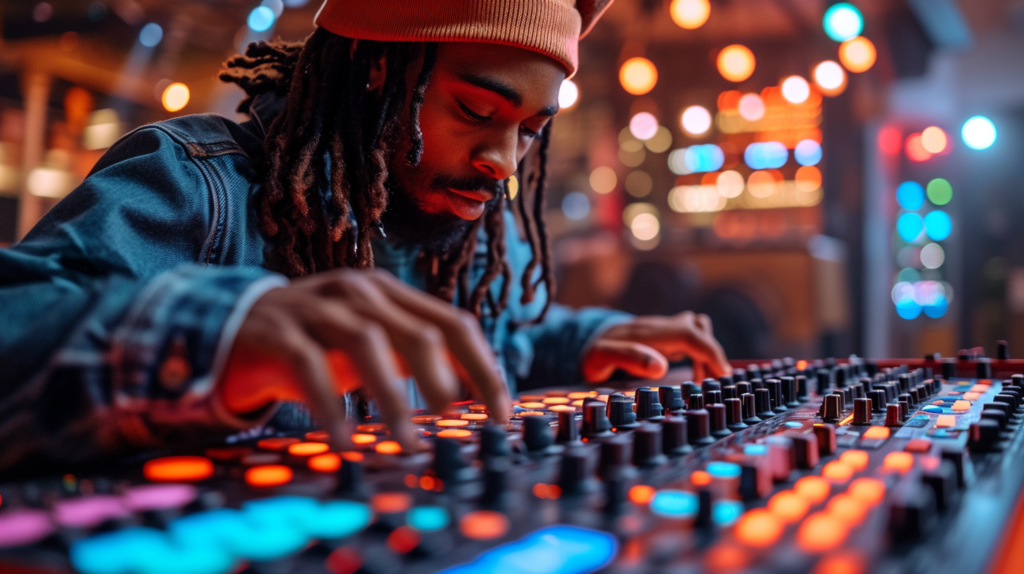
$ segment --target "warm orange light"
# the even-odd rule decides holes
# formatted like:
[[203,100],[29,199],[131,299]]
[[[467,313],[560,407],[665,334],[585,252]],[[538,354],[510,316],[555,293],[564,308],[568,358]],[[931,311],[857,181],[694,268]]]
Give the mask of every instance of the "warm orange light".
[[405,512],[412,506],[412,498],[408,493],[402,492],[382,492],[372,495],[370,501],[370,506],[377,514],[393,514]]
[[571,405],[576,406],[582,406],[584,401],[583,399],[576,399],[578,400],[573,400],[571,403]]
[[780,537],[783,532],[785,525],[783,521],[768,510],[759,508],[748,511],[740,518],[735,527],[735,537],[741,542],[750,546],[761,548],[767,547],[775,543]]
[[399,554],[405,554],[416,548],[420,542],[420,535],[416,530],[404,525],[398,527],[389,534],[386,539],[387,545],[395,552]]
[[868,439],[885,440],[889,438],[890,434],[890,428],[883,426],[872,426],[865,431],[862,436],[863,439]]
[[337,471],[341,465],[341,457],[335,453],[325,453],[310,457],[307,461],[307,466],[312,470],[318,472],[323,472],[327,473]]
[[708,486],[711,482],[711,478],[710,474],[705,471],[699,470],[691,473],[690,477],[690,481],[692,485],[699,487]]
[[839,48],[839,58],[844,67],[851,72],[858,73],[864,72],[871,68],[876,60],[877,54],[874,44],[869,40],[862,36],[858,36],[842,43]]
[[800,371],[802,371],[806,369],[808,365],[808,361],[804,360],[798,360],[796,364],[796,368]]
[[436,433],[436,436],[443,438],[467,438],[472,436],[472,431],[465,429],[444,429]]
[[847,491],[849,495],[865,504],[873,506],[878,504],[884,500],[886,489],[885,483],[877,478],[862,477],[854,480],[850,485]]
[[670,14],[673,21],[679,26],[684,29],[691,30],[701,27],[708,19],[710,14],[711,8],[709,0],[673,0],[670,6]]
[[575,412],[577,408],[573,406],[569,405],[555,405],[548,408],[552,412]]
[[884,457],[883,462],[883,470],[890,472],[895,472],[904,473],[908,471],[913,467],[914,461],[912,454],[905,452],[891,452]]
[[330,442],[330,436],[328,432],[323,430],[318,430],[305,433],[304,438],[309,441]]
[[365,458],[363,453],[356,451],[346,451],[341,453],[342,460],[350,462],[363,462]]
[[719,54],[717,58],[717,67],[721,75],[726,79],[733,82],[741,82],[747,79],[752,75],[756,64],[754,55],[749,48],[739,44],[736,44],[725,47]]
[[720,93],[717,99],[717,106],[719,111],[724,112],[737,112],[739,108],[739,102],[742,97],[742,93],[736,90],[728,90]]
[[320,454],[327,452],[330,448],[328,444],[320,442],[300,442],[288,446],[288,453],[295,456],[310,456]]
[[916,162],[924,162],[931,158],[932,154],[925,149],[921,141],[921,133],[915,133],[908,136],[905,146],[905,152],[908,158]]
[[364,433],[356,433],[351,436],[351,440],[354,444],[359,445],[364,445],[371,444],[377,441],[377,436],[372,434]]
[[939,415],[936,420],[935,427],[938,428],[942,428],[953,427],[956,423],[956,419],[954,415]]
[[485,510],[478,510],[465,514],[459,522],[459,531],[464,537],[476,540],[490,540],[502,537],[507,533],[510,525],[508,518],[500,512]]
[[[524,411],[517,413],[517,416],[523,417],[526,416],[547,416],[547,413],[540,411]],[[582,401],[578,401],[581,403],[582,405]]]
[[831,484],[823,478],[818,476],[807,476],[797,480],[793,489],[796,493],[808,500],[812,504],[817,504],[822,502],[828,498],[831,488]]
[[[963,394],[964,399],[970,401],[978,401],[981,397],[982,393],[968,391]],[[942,401],[936,401],[932,404],[943,404]]]
[[547,397],[542,402],[548,405],[565,405],[569,403],[570,399],[566,397]]
[[750,551],[740,546],[726,542],[722,542],[707,550],[705,554],[705,564],[706,568],[703,571],[721,574],[746,571],[750,563],[751,559]]
[[931,126],[923,130],[921,137],[922,147],[931,154],[937,154],[942,153],[946,149],[948,142],[947,134],[940,128],[935,126]]
[[645,485],[635,485],[628,490],[628,497],[631,502],[640,505],[648,505],[653,498],[655,491],[651,486]]
[[257,446],[262,449],[278,451],[284,451],[291,445],[301,442],[298,438],[290,437],[277,437],[273,438],[269,438],[260,440],[257,442]]
[[567,397],[572,400],[583,399],[596,396],[598,392],[594,391],[578,391],[568,393]]
[[769,499],[767,507],[769,511],[787,523],[794,523],[799,521],[806,515],[809,510],[810,504],[806,499],[795,492],[787,490],[777,493]]
[[465,413],[461,415],[462,420],[473,421],[480,421],[488,419],[488,415],[484,413]]
[[251,486],[258,487],[266,487],[277,486],[289,483],[293,477],[293,472],[290,467],[283,465],[261,465],[254,466],[246,470],[244,477],[245,482]]
[[398,454],[402,452],[401,446],[398,442],[390,440],[386,440],[375,445],[376,452],[383,454]]
[[823,180],[821,171],[816,166],[803,166],[797,169],[794,178],[797,189],[801,191],[808,192],[814,191],[820,188]]
[[419,485],[423,490],[432,491],[436,488],[438,481],[433,476],[425,475],[419,479]]
[[164,90],[161,97],[161,101],[165,109],[170,112],[176,112],[181,110],[188,104],[190,97],[190,90],[184,83],[176,82],[167,86]]
[[179,481],[186,482],[205,480],[213,475],[214,467],[213,462],[208,458],[196,456],[173,456],[149,460],[144,464],[143,473],[147,480],[158,482],[175,482]]
[[439,427],[445,427],[449,428],[460,427],[464,427],[469,425],[469,421],[460,419],[444,419],[438,420],[435,424]]
[[820,560],[811,574],[864,574],[867,570],[867,563],[864,557],[856,551],[851,550],[828,554]]
[[825,552],[839,547],[845,540],[848,533],[848,529],[845,524],[838,519],[823,512],[818,512],[807,518],[801,525],[797,532],[797,545],[806,552],[813,553]]
[[651,91],[656,84],[658,79],[658,73],[656,68],[650,60],[642,57],[635,57],[629,59],[621,65],[619,75],[620,83],[627,92],[633,95],[644,95]]
[[432,424],[436,421],[440,419],[441,417],[437,415],[416,415],[411,417],[411,421],[415,424],[422,424],[420,425]]
[[[545,403],[539,402],[523,402],[518,405],[523,408],[530,409],[542,409],[546,407]],[[438,421],[439,424],[441,421]]]
[[966,400],[956,400],[952,406],[951,409],[956,412],[964,412],[969,411],[971,407],[971,403]]
[[561,488],[557,485],[552,484],[536,483],[532,489],[534,496],[541,499],[555,500],[559,498],[561,494]]
[[822,476],[835,483],[841,483],[849,481],[855,472],[854,468],[840,461],[836,460],[828,463],[822,468]]
[[839,456],[839,461],[851,467],[858,472],[863,470],[867,467],[869,460],[869,456],[867,452],[862,450],[851,449],[846,451]]
[[841,521],[851,527],[859,525],[864,519],[867,513],[867,507],[864,506],[863,502],[849,494],[844,493],[833,497],[826,506],[826,512],[831,516]]
[[987,384],[982,384],[974,384],[970,389],[970,391],[983,393],[988,391],[991,385]]

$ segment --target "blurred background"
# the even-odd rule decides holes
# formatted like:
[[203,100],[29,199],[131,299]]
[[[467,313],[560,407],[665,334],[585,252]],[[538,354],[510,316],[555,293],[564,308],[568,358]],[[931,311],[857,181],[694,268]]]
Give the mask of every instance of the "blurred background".
[[[581,47],[581,71],[563,85],[553,133],[548,217],[558,266],[559,300],[570,305],[605,305],[639,313],[673,313],[688,309],[708,313],[730,357],[915,356],[982,345],[992,352],[996,338],[1009,340],[1011,352],[1024,350],[1024,13],[1024,0],[856,0],[845,4],[823,0],[617,0]],[[254,40],[277,38],[298,40],[309,34],[320,0],[5,0],[0,6],[0,245],[14,243],[83,179],[107,147],[136,126],[184,114],[215,113],[234,118],[242,92],[215,79],[222,61]]]

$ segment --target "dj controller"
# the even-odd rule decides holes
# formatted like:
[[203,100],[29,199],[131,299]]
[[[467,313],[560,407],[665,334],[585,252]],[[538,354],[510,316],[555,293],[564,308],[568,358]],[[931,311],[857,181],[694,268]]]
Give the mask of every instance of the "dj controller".
[[494,573],[530,572],[535,574],[740,572],[837,574],[1002,573],[996,558],[1014,518],[1024,479],[1020,424],[1024,407],[1024,361],[983,359],[968,353],[958,358],[893,361],[774,361],[762,364],[737,363],[733,376],[693,383],[677,370],[661,381],[547,390],[519,396],[507,426],[491,426],[484,406],[469,402],[444,415],[416,414],[413,419],[428,449],[405,454],[377,419],[368,415],[352,437],[356,449],[333,453],[323,432],[246,437],[195,454],[150,458],[116,472],[71,474],[0,484],[0,573],[78,572],[88,574]]

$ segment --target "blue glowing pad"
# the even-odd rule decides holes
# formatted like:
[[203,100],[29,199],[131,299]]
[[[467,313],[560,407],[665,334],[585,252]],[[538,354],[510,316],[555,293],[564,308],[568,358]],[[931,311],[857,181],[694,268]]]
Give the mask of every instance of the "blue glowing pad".
[[440,574],[518,574],[526,572],[533,574],[587,574],[603,568],[617,555],[618,544],[614,536],[603,532],[567,525],[556,525],[539,530],[517,541],[499,546],[485,552],[469,563],[443,570]]
[[748,444],[744,446],[744,454],[754,456],[766,455],[768,451],[767,446],[763,444]]
[[235,560],[229,553],[209,545],[198,547],[175,544],[164,532],[150,528],[131,528],[102,534],[76,541],[69,549],[71,561],[75,569],[83,574],[165,574],[188,572],[194,574],[225,574],[235,569]]
[[784,423],[784,426],[791,428],[801,428],[803,427],[803,423],[796,421],[788,421]]
[[333,539],[345,537],[360,531],[369,524],[372,513],[367,505],[347,500],[335,500],[322,503],[314,498],[298,496],[281,496],[246,502],[243,506],[243,511],[247,518],[256,523],[273,527],[284,526],[298,529],[311,538]]
[[714,503],[712,510],[712,520],[716,526],[723,527],[728,527],[735,523],[744,511],[744,506],[742,502],[730,500],[722,500]]
[[261,523],[236,510],[228,509],[216,509],[195,514],[174,520],[169,524],[168,529],[173,539],[183,546],[198,547],[225,547],[234,555],[247,560],[264,561],[279,559],[299,551],[310,541],[310,537],[298,528],[291,526],[283,520],[275,524]]
[[406,519],[409,526],[417,531],[426,532],[441,530],[448,526],[450,519],[448,512],[443,507],[426,505],[412,508],[407,512]]
[[698,511],[699,505],[698,497],[694,493],[683,491],[666,489],[657,492],[651,501],[649,506],[651,511],[656,515],[667,518],[682,519],[695,517]]
[[718,478],[735,478],[740,476],[742,472],[741,468],[738,464],[720,461],[715,461],[707,463],[706,470],[711,476]]

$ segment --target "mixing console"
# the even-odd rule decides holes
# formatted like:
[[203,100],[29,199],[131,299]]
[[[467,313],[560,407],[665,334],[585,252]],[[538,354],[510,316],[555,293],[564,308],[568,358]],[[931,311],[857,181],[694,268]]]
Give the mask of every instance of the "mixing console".
[[419,453],[405,454],[380,423],[369,417],[352,438],[358,449],[331,453],[324,433],[240,438],[197,455],[154,458],[109,474],[82,473],[0,485],[0,572],[80,572],[85,574],[232,573],[451,573],[530,572],[535,574],[741,572],[839,574],[988,572],[1024,482],[1020,422],[1024,406],[1024,368],[1016,361],[978,359],[968,354],[958,360],[805,362],[781,361],[737,367],[733,376],[694,384],[675,371],[656,385],[550,390],[519,396],[508,427],[491,426],[482,404],[465,404],[442,416],[419,414],[413,417],[428,448]]

